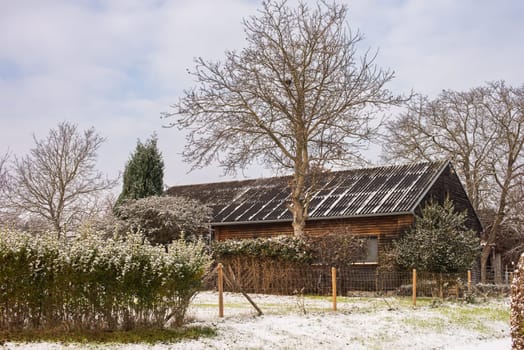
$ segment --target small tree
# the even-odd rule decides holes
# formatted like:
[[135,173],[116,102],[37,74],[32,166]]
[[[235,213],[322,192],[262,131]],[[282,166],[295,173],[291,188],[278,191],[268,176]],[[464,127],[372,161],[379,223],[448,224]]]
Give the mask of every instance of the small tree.
[[345,267],[349,266],[353,263],[364,259],[366,252],[366,243],[365,239],[359,238],[352,234],[348,228],[342,228],[326,233],[325,235],[318,237],[308,237],[307,242],[312,256],[315,262],[326,266],[337,267]]
[[207,233],[207,224],[211,217],[211,209],[195,200],[181,197],[169,197],[152,196],[140,199],[128,201],[122,204],[118,209],[120,218],[128,225],[131,230],[140,232],[150,243],[155,244],[167,245],[174,240],[182,238],[188,240],[193,240]]
[[463,272],[470,268],[479,254],[480,248],[479,240],[474,231],[467,228],[465,224],[466,212],[456,213],[452,202],[447,198],[443,205],[431,201],[422,209],[421,216],[416,217],[415,224],[406,234],[395,243],[395,252],[397,261],[400,266],[408,268],[416,268],[423,271],[448,273]]
[[164,163],[160,152],[157,146],[157,138],[154,134],[151,138],[144,143],[138,140],[136,148],[126,165],[123,177],[123,188],[121,193],[117,200],[115,209],[127,200],[144,198],[150,196],[158,196],[162,194],[163,190]]

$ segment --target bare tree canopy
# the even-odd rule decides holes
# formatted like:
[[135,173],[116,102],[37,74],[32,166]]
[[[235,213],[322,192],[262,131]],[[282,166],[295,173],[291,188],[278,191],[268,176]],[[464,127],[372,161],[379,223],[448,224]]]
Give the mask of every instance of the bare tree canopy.
[[11,220],[10,215],[11,214],[7,207],[7,203],[8,177],[8,168],[9,152],[5,152],[7,153],[0,155],[0,225],[8,224]]
[[409,103],[406,112],[387,126],[388,133],[384,142],[384,154],[387,159],[417,160],[424,159],[449,158],[453,160],[459,173],[466,185],[466,191],[476,210],[489,209],[495,212],[492,223],[485,227],[484,246],[481,261],[483,282],[485,278],[486,266],[490,252],[490,245],[495,242],[498,230],[508,217],[507,213],[518,203],[512,201],[524,175],[524,86],[516,88],[508,86],[501,80],[465,92],[443,91],[434,101],[420,95]]
[[8,200],[10,206],[23,212],[44,219],[60,235],[66,229],[75,225],[92,210],[97,194],[101,191],[112,188],[116,182],[107,179],[99,172],[95,168],[97,157],[97,150],[104,141],[92,128],[80,133],[76,125],[66,122],[61,122],[56,129],[51,129],[47,138],[39,140],[34,137],[35,147],[31,149],[27,156],[14,159],[9,179]]
[[191,73],[197,83],[197,87],[184,92],[184,96],[163,116],[171,119],[171,125],[188,131],[187,142],[183,153],[184,159],[196,168],[207,166],[217,161],[228,174],[244,168],[256,161],[278,172],[293,171],[290,209],[293,214],[295,235],[302,235],[309,199],[307,187],[313,183],[316,171],[336,165],[349,165],[362,158],[359,152],[376,133],[379,122],[375,118],[377,112],[388,106],[400,103],[401,98],[392,94],[385,86],[394,76],[392,71],[380,69],[375,63],[376,54],[357,54],[357,45],[362,41],[362,35],[349,29],[346,19],[347,6],[320,2],[312,9],[302,2],[295,8],[288,7],[286,1],[279,2],[267,1],[257,15],[243,21],[248,46],[240,51],[226,51],[224,61],[213,62],[200,58],[196,59],[196,67]]
[[7,151],[4,155],[0,155],[0,205],[3,198],[4,192],[7,188],[8,172],[7,168],[8,166],[9,153]]

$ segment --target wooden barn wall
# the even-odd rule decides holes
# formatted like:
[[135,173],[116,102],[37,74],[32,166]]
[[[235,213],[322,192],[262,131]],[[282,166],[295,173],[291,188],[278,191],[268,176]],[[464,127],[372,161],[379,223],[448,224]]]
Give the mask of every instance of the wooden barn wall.
[[455,209],[459,212],[467,211],[467,219],[466,224],[472,229],[479,233],[482,231],[482,227],[477,217],[465,191],[458,177],[452,168],[448,164],[448,166],[434,184],[426,195],[421,204],[416,210],[417,214],[420,214],[420,209],[431,199],[443,204],[447,196],[454,202]]
[[[368,217],[345,219],[337,219],[308,221],[305,228],[306,235],[313,236],[320,236],[332,232],[343,230],[347,230],[353,234],[360,236],[397,236],[413,223],[413,217],[410,215],[400,215],[398,216],[388,216]],[[268,237],[272,237],[280,235],[293,235],[293,230],[290,222],[284,222],[282,223],[264,223],[218,226],[214,227],[214,236],[215,240],[235,239]]]

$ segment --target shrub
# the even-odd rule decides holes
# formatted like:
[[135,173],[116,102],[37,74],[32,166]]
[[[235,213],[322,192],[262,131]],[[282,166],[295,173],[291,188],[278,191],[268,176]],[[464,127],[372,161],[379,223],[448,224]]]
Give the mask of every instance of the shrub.
[[510,286],[503,284],[487,284],[479,283],[474,286],[474,294],[481,297],[508,297],[510,294]]
[[234,256],[264,260],[272,260],[284,262],[314,264],[339,267],[348,266],[357,261],[363,258],[366,252],[365,240],[357,238],[345,231],[334,231],[318,237],[306,237],[302,238],[294,236],[283,235],[269,238],[261,238],[234,240],[228,240],[215,242],[213,246],[213,251],[217,258],[229,258]]
[[522,254],[511,285],[511,322],[512,350],[524,350],[524,254]]
[[129,200],[121,204],[116,211],[119,218],[121,218],[133,232],[140,232],[150,243],[155,244],[167,245],[174,240],[182,238],[195,241],[203,235],[208,233],[208,228],[207,224],[211,217],[211,209],[197,201],[189,198],[179,197],[152,196],[136,200]]
[[89,230],[69,241],[58,242],[52,234],[33,236],[26,233],[5,230],[0,232],[0,306],[0,328],[17,329],[65,327],[69,329],[127,329],[139,326],[162,326],[171,319],[177,326],[181,325],[191,298],[199,289],[203,276],[209,267],[212,260],[201,243],[192,244],[179,241],[172,243],[167,254],[163,248],[144,244],[139,235],[130,235],[123,239],[104,239]]
[[322,265],[333,267],[347,267],[356,262],[365,258],[366,252],[366,243],[365,239],[359,238],[354,235],[346,228],[341,228],[343,229],[333,231],[318,237],[310,237],[306,238],[308,249],[315,263]]
[[217,258],[236,256],[240,256],[263,259],[268,259],[300,263],[307,263],[311,262],[313,258],[310,252],[309,247],[305,240],[298,237],[282,235],[277,237],[218,241],[213,244],[213,251]]
[[470,268],[479,253],[480,243],[474,232],[466,228],[466,212],[460,213],[455,212],[454,205],[450,200],[446,200],[443,205],[437,203],[429,202],[422,210],[422,215],[416,217],[415,225],[400,239],[395,242],[395,253],[398,265],[405,268],[416,268],[422,271],[447,273],[464,272]]

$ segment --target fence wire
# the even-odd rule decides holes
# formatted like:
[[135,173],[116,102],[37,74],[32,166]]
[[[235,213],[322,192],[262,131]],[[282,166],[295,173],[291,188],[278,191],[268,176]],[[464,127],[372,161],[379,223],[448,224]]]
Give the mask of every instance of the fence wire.
[[[459,273],[432,273],[417,271],[415,279],[412,271],[382,271],[371,265],[362,265],[353,267],[336,269],[336,289],[337,311],[346,312],[367,307],[373,310],[384,309],[390,310],[399,307],[412,307],[416,300],[416,306],[433,305],[436,299],[464,302],[474,301],[478,297],[492,297],[509,296],[510,292],[509,284],[481,284],[479,271]],[[303,313],[333,311],[333,284],[331,268],[326,266],[280,266],[276,264],[262,266],[254,264],[224,264],[222,271],[224,278],[224,291],[223,296],[225,317],[252,316],[258,312],[249,305],[246,295],[259,306],[264,314],[280,314],[290,312]],[[217,286],[218,266],[207,277],[204,292],[198,294],[192,303],[188,314],[189,318],[201,320],[212,320],[219,317],[219,295]],[[412,299],[414,280],[416,290],[416,298]],[[512,276],[508,274],[507,280],[510,284]]]
[[[322,296],[331,295],[332,291],[332,276],[331,267],[325,266],[290,267],[266,266],[233,266],[225,264],[224,269],[225,277],[235,281],[235,285],[224,283],[224,292],[241,292],[256,294],[289,295],[301,294]],[[382,271],[373,266],[363,266],[336,268],[336,283],[337,295],[341,296],[376,295],[389,295],[408,296],[412,295],[413,283],[413,271]],[[418,272],[416,280],[416,292],[418,297],[463,297],[469,291],[475,287],[479,281],[475,272],[470,273],[470,283],[468,287],[468,273],[438,273]],[[215,273],[209,280],[206,286],[206,290],[217,290],[217,278]],[[511,278],[508,274],[507,283]]]

